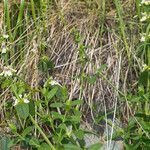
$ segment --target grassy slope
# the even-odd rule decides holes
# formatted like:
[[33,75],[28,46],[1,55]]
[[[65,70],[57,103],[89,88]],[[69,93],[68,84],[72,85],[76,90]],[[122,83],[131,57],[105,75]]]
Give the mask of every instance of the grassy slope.
[[[135,93],[137,86],[137,79],[139,75],[139,71],[142,67],[143,60],[137,57],[139,44],[140,24],[137,18],[133,18],[136,14],[136,5],[134,1],[124,1],[119,3],[118,0],[110,1],[101,0],[101,3],[95,0],[72,1],[68,0],[52,1],[39,1],[39,3],[32,0],[30,2],[26,2],[23,0],[22,3],[11,3],[6,0],[3,10],[4,16],[4,20],[1,19],[3,26],[1,30],[1,34],[8,34],[9,38],[6,42],[8,50],[7,55],[0,59],[2,65],[10,65],[17,69],[17,74],[21,76],[32,87],[38,87],[41,79],[45,79],[50,75],[59,80],[62,85],[66,85],[69,91],[69,98],[72,99],[81,98],[85,102],[81,109],[83,112],[83,118],[88,122],[96,119],[96,114],[100,114],[105,111],[109,112],[110,111],[115,112],[113,117],[120,117],[123,122],[127,123],[129,117],[133,112],[129,106],[126,97],[127,93]],[[46,54],[54,64],[54,69],[47,74],[39,71],[38,68],[38,62]],[[1,120],[6,121],[4,104],[11,98],[8,91],[2,91],[1,96],[1,100],[3,100],[0,105],[2,111]],[[93,85],[83,78],[86,76],[93,79],[97,74],[96,81]],[[100,71],[101,66],[105,64],[107,67]],[[33,96],[38,99],[38,94]],[[75,41],[75,37],[79,39],[79,41]],[[117,114],[120,112],[119,116]]]

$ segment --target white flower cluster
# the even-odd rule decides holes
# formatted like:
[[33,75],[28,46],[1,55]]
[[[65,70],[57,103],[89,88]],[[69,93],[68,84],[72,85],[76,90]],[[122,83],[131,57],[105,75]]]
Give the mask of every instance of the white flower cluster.
[[[142,15],[142,16],[140,20],[142,22],[146,22],[147,20],[147,23],[150,18],[150,12],[144,12],[140,14]],[[148,41],[146,40],[150,39],[150,33],[143,33],[142,32],[140,41],[143,42]],[[150,0],[142,0],[140,4],[140,6],[147,5],[150,5]],[[146,7],[147,7],[148,6],[146,6]]]
[[141,3],[142,4],[146,5],[150,5],[150,0],[142,0]]
[[27,99],[27,95],[25,94],[23,97],[20,93],[19,98],[13,97],[14,101],[15,99],[14,106],[18,105],[18,103],[22,102],[23,103],[27,103],[31,102]]
[[3,38],[6,39],[10,38],[9,37],[9,35],[5,34],[3,34]]
[[146,20],[150,19],[150,14],[149,14],[145,12],[143,13],[142,14],[142,18],[139,20],[142,22],[146,21]]
[[148,35],[146,35],[146,33],[142,33],[144,34],[141,34],[141,39],[140,40],[141,42],[145,42],[146,40],[146,36],[149,40],[150,36],[150,34]]
[[53,86],[53,85],[57,85],[61,86],[58,82],[51,77],[50,80],[49,84]]
[[14,72],[15,72],[17,71],[13,69],[9,66],[4,66],[3,69],[2,73],[0,73],[0,76],[5,76],[3,77],[12,76]]

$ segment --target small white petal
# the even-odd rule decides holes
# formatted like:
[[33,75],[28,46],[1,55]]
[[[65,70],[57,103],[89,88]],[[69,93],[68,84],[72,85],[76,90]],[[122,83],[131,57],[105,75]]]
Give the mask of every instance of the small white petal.
[[54,86],[52,85],[57,85],[61,86],[57,81],[53,80],[51,80],[50,83],[50,85]]
[[150,5],[150,0],[142,0],[141,4]]
[[19,98],[22,98],[22,94],[19,94]]
[[3,38],[7,39],[9,36],[10,35],[4,34],[3,33]]
[[23,99],[24,103],[28,103],[31,102],[27,99]]
[[15,100],[15,101],[13,105],[14,106],[16,106],[19,102],[19,100],[15,97],[12,98]]
[[0,72],[0,76],[3,76],[4,74],[4,72],[2,72],[1,74]]
[[147,17],[148,16],[144,16],[139,20],[142,22],[146,21]]
[[143,35],[140,40],[142,42],[146,41],[145,40],[145,37]]
[[12,72],[9,70],[8,70],[4,72],[4,76],[7,77],[8,76],[12,76]]
[[0,75],[3,75],[4,77],[11,76],[13,75],[14,74],[12,73],[17,71],[13,69],[9,66],[6,67],[5,65],[3,68],[3,71]]
[[6,48],[2,48],[2,54],[4,54],[8,51],[7,50]]

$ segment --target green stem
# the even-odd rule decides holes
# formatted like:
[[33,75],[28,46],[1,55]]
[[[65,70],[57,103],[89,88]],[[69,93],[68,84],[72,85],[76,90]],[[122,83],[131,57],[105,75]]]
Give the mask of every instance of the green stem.
[[35,23],[36,23],[36,18],[35,7],[34,2],[35,1],[31,0],[31,6],[33,18]]
[[8,32],[9,36],[12,42],[12,38],[11,27],[11,23],[10,18],[9,7],[8,0],[4,0],[4,21],[6,24],[6,25]]
[[125,24],[122,17],[123,15],[122,7],[120,3],[120,0],[114,0],[115,2],[117,13],[119,18],[120,26],[120,30],[122,37],[125,47],[129,62],[130,62],[130,55],[129,48],[126,38],[127,40],[125,32]]
[[55,148],[45,134],[37,123],[30,114],[30,118],[32,122],[39,131],[43,137],[44,139],[51,148],[53,150],[57,150]]
[[15,39],[18,29],[21,24],[23,20],[22,21],[24,10],[25,4],[25,0],[21,0],[21,2],[19,10],[20,10],[18,15],[17,22],[16,26],[14,30],[14,39]]

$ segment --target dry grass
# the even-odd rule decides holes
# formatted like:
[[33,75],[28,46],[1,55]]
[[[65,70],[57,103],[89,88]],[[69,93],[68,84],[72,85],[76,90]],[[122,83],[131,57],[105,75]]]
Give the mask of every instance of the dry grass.
[[[9,43],[10,48],[22,39],[25,39],[26,45],[8,60],[13,64],[16,63],[16,67],[18,74],[25,78],[26,82],[32,86],[30,87],[38,87],[40,81],[44,76],[38,69],[39,58],[44,54],[48,56],[55,64],[54,71],[52,74],[54,78],[67,87],[69,91],[69,99],[75,99],[79,98],[83,99],[85,103],[81,109],[84,113],[84,121],[91,122],[91,119],[95,119],[96,115],[107,110],[108,112],[119,106],[123,114],[125,114],[123,120],[127,121],[130,111],[125,100],[121,102],[121,97],[119,97],[119,93],[123,93],[124,97],[131,86],[131,92],[135,90],[137,83],[136,83],[138,75],[137,73],[141,65],[139,60],[136,56],[136,45],[138,41],[136,38],[137,30],[133,28],[134,22],[131,26],[127,26],[128,34],[127,34],[129,49],[131,56],[131,62],[129,62],[125,49],[124,43],[119,33],[118,20],[116,17],[116,11],[113,4],[109,2],[109,10],[107,7],[104,24],[104,32],[101,31],[101,26],[102,22],[101,17],[101,13],[102,9],[97,1],[89,3],[82,1],[79,2],[70,0],[61,0],[56,2],[54,8],[49,11],[46,22],[46,33],[42,27],[40,27],[38,35],[33,38],[31,38],[36,29],[34,29],[32,23],[25,25],[27,27],[24,34],[18,38],[13,43]],[[81,36],[81,43],[85,46],[87,46],[86,53],[89,59],[85,64],[84,68],[82,68],[79,62],[79,44],[75,42],[72,32],[75,27]],[[86,80],[83,84],[83,91],[81,95],[80,94],[81,81],[78,77],[83,69],[85,74],[90,76],[94,75],[103,64],[107,64],[107,68],[105,68],[97,79],[95,84],[89,84]],[[0,103],[0,109],[8,98],[9,100],[9,94],[6,89],[1,95],[4,101]],[[44,40],[46,47],[43,53],[40,49],[40,45]],[[129,22],[133,21],[132,16],[126,16],[123,18]],[[1,120],[6,117],[1,112]],[[21,56],[21,62],[15,62]],[[34,96],[37,100],[39,95],[38,94]],[[134,14],[135,10],[129,10]],[[0,29],[2,22],[0,18]],[[131,7],[131,2],[127,4]],[[126,2],[123,6],[127,6]],[[131,34],[135,32],[135,35]]]
[[[47,40],[48,47],[47,52],[48,56],[54,61],[55,65],[55,70],[53,76],[60,82],[68,87],[70,94],[70,99],[74,99],[79,97],[80,86],[80,80],[77,78],[73,78],[80,75],[82,66],[79,62],[79,54],[78,52],[79,44],[75,43],[72,33],[72,29],[75,27],[77,31],[81,34],[82,38],[82,43],[87,46],[86,53],[90,60],[85,64],[84,69],[84,73],[87,75],[91,75],[95,74],[97,70],[101,65],[106,64],[107,68],[102,72],[104,76],[97,79],[96,84],[92,85],[87,82],[84,83],[84,89],[81,98],[85,100],[86,106],[82,108],[85,113],[86,114],[95,107],[96,112],[104,111],[106,105],[107,110],[114,108],[116,96],[117,97],[114,87],[118,87],[119,90],[125,93],[128,91],[129,84],[136,88],[137,69],[139,66],[133,68],[128,61],[123,42],[118,32],[118,22],[113,9],[109,11],[106,15],[105,22],[105,29],[101,38],[100,34],[101,30],[100,29],[101,22],[99,20],[100,15],[98,10],[92,8],[94,4],[88,8],[86,2],[77,3],[71,1],[67,1],[62,4],[58,2],[58,6],[55,8],[60,8],[58,14],[57,9],[53,13],[52,17],[50,14],[49,33]],[[136,50],[132,43],[129,42],[129,47],[131,54],[132,60],[135,64],[139,61],[135,55]],[[135,39],[134,44],[139,41]],[[130,38],[130,32],[127,38]],[[118,65],[121,65],[119,70]],[[132,20],[129,17],[128,20]],[[133,28],[132,32],[135,32]],[[108,80],[104,80],[105,77]],[[88,106],[89,109],[87,109],[87,104]],[[118,102],[121,103],[121,101]]]

